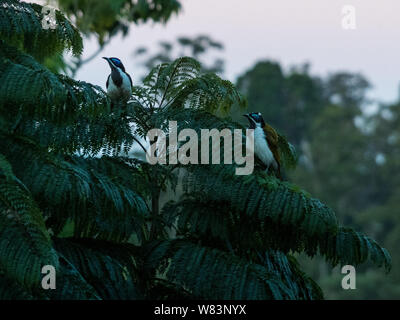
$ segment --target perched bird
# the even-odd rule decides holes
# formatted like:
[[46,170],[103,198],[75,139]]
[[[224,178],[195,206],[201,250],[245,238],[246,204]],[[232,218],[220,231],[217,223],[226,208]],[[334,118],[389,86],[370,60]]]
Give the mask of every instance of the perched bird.
[[130,74],[126,73],[125,68],[120,59],[114,57],[106,58],[108,57],[103,57],[108,63],[111,69],[111,74],[108,76],[106,84],[107,92],[113,102],[126,102],[132,94],[132,80]]
[[250,125],[250,129],[254,129],[254,151],[256,155],[261,161],[265,165],[267,172],[271,165],[275,171],[278,178],[282,179],[280,168],[280,157],[278,149],[278,143],[279,137],[277,133],[270,125],[266,124],[261,114],[262,113],[256,113],[251,113],[242,115],[249,119]]

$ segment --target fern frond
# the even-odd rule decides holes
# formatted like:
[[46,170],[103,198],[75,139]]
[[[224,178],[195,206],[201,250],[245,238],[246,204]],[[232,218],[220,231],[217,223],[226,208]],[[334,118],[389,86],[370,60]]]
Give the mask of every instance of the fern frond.
[[138,287],[138,274],[137,265],[134,256],[137,252],[136,247],[127,243],[123,244],[114,244],[102,241],[86,239],[55,239],[55,247],[78,271],[90,286],[94,288],[101,299],[141,299],[142,295]]
[[243,109],[247,107],[247,100],[239,93],[231,82],[222,79],[216,75],[211,73],[207,73],[186,81],[179,87],[178,86],[176,96],[168,103],[172,107],[198,109],[208,111],[212,113],[216,113],[218,112],[224,115],[228,114],[232,105],[236,103]]
[[[106,94],[100,87],[81,81],[76,81],[65,76],[53,74],[47,69],[36,61],[30,56],[21,52],[17,49],[9,46],[0,39],[0,99],[2,102],[1,109],[16,109],[25,115],[34,116],[57,122],[77,121],[80,115],[92,115],[106,111],[109,105],[109,100]],[[12,107],[16,105],[20,108]]]
[[24,118],[12,117],[7,125],[0,129],[0,135],[3,130],[5,135],[11,134],[28,137],[43,146],[56,153],[71,154],[78,154],[82,156],[97,157],[102,155],[106,155],[116,157],[129,154],[135,142],[131,119],[121,118],[114,114],[110,115],[104,113],[99,115],[87,116],[81,116],[74,124],[68,123],[58,123],[47,121],[39,121],[35,118]]
[[0,273],[0,300],[33,300],[34,298],[26,289],[17,282],[10,279],[6,276],[5,275]]
[[238,103],[241,107],[245,107],[247,102],[244,98],[229,81],[223,80],[214,74],[202,74],[200,64],[192,58],[186,57],[182,57],[169,64],[168,63],[162,64],[153,69],[145,79],[142,87],[138,87],[134,89],[133,105],[135,110],[139,106],[152,111],[160,109],[170,109],[177,108],[181,109],[188,108],[208,111],[214,113],[220,112],[226,114],[234,103]]
[[259,263],[266,267],[267,271],[277,275],[277,277],[281,277],[282,280],[290,289],[296,295],[297,299],[316,300],[323,299],[323,294],[321,288],[308,276],[300,270],[298,262],[293,256],[284,254],[283,252],[272,250],[268,250],[263,254],[257,253],[258,257]]
[[47,294],[53,300],[101,300],[101,298],[94,288],[86,281],[84,277],[71,262],[66,259],[65,256],[58,252],[60,264],[57,270],[57,275],[56,290],[49,290]]
[[253,250],[280,250],[286,253],[291,252],[304,252],[312,257],[316,254],[320,254],[335,267],[338,263],[358,265],[369,260],[379,267],[383,266],[389,271],[391,262],[388,252],[366,236],[349,229],[339,228],[332,210],[318,201],[273,178],[261,178],[256,176],[244,179],[230,175],[228,169],[218,168],[199,168],[191,169],[185,179],[185,189],[187,193],[179,201],[168,203],[163,210],[163,217],[167,226],[176,225],[181,235],[195,234],[203,241],[223,244],[230,243],[233,250],[239,254]]
[[[140,242],[144,237],[145,228],[145,220],[148,214],[147,206],[142,196],[138,192],[142,191],[141,184],[142,175],[138,169],[123,161],[107,157],[99,158],[83,158],[76,156],[64,156],[50,153],[31,142],[19,140],[15,138],[5,140],[12,144],[5,145],[9,152],[10,161],[15,164],[16,171],[39,204],[45,203],[44,209],[48,217],[47,224],[57,234],[62,230],[67,222],[74,222],[74,234],[78,237],[87,237],[95,235],[98,237],[118,241],[130,238],[134,233]],[[26,162],[20,162],[16,156],[22,152],[25,156]]]
[[205,194],[209,200],[227,202],[232,209],[245,214],[250,217],[261,219],[269,218],[275,223],[282,223],[296,229],[300,229],[309,236],[334,232],[337,230],[337,223],[336,218],[332,210],[320,202],[316,199],[306,197],[304,193],[297,191],[288,184],[280,181],[270,176],[253,174],[244,178],[241,176],[236,176],[232,167],[225,165],[211,165],[207,166],[194,166],[190,168],[190,172],[184,182],[185,191],[189,193]]
[[296,152],[295,147],[290,143],[289,143],[285,137],[279,134],[278,135],[278,146],[281,158],[282,165],[286,168],[289,169],[293,169],[296,167],[298,160],[298,156]]
[[[158,258],[153,257],[151,252],[147,257],[154,262],[159,262],[168,257],[168,266],[163,268],[166,270],[165,276],[167,280],[178,285],[182,285],[187,290],[196,298],[233,300],[240,299],[249,299],[253,300],[264,299],[307,299],[312,294],[319,295],[315,292],[311,293],[307,287],[298,288],[304,284],[292,274],[289,263],[285,259],[287,276],[283,282],[281,274],[282,270],[277,263],[281,263],[284,258],[278,261],[268,258],[269,265],[265,266],[251,262],[226,252],[198,245],[182,240],[174,240],[166,242],[162,241],[153,248]],[[162,246],[165,256],[161,257],[157,247]],[[300,279],[308,283],[306,278]]]
[[41,277],[41,270],[44,265],[49,265],[58,266],[57,256],[53,248],[41,213],[29,193],[23,189],[14,181],[8,181],[0,176],[0,268],[6,272],[8,276],[28,288],[34,288],[40,285]]
[[[144,87],[154,90],[158,90],[157,94],[160,94],[160,98],[165,98],[164,101],[171,97],[176,88],[180,87],[187,80],[195,78],[199,75],[201,68],[200,63],[194,59],[189,57],[182,57],[171,63],[163,63],[151,70],[148,76],[143,81]],[[160,103],[161,107],[162,103]]]
[[[340,227],[339,232],[335,235],[331,235],[319,240],[318,252],[326,257],[327,261],[331,263],[333,267],[339,264],[343,266],[348,264],[356,266],[368,261],[373,262],[376,266],[385,268],[386,272],[389,272],[391,268],[391,257],[387,250],[378,245],[378,243],[367,236],[348,228]],[[305,250],[311,255],[315,254],[316,252],[315,244],[308,242]]]

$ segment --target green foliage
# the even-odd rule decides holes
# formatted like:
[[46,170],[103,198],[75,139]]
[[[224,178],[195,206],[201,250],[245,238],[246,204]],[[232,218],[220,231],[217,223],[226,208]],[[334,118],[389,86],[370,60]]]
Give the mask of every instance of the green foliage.
[[22,286],[6,277],[4,274],[0,274],[0,300],[32,300],[33,298],[30,294],[26,292]]
[[81,32],[86,35],[96,35],[100,44],[119,32],[126,36],[129,29],[129,24],[133,22],[137,24],[149,21],[164,23],[169,20],[172,15],[179,12],[181,8],[180,2],[176,0],[141,0],[137,1],[123,0],[104,0],[100,1],[94,0],[57,0],[59,7],[72,21],[76,21],[76,25]]
[[72,263],[65,259],[63,255],[59,252],[58,252],[60,264],[57,270],[57,284],[56,282],[57,290],[50,290],[48,293],[48,299],[61,300],[101,300],[101,298],[96,291],[93,286],[91,286],[83,276]]
[[[76,268],[79,273],[96,294],[103,299],[141,299],[142,297],[137,288],[135,283],[139,276],[136,263],[132,256],[137,254],[134,246],[125,243],[118,245],[101,241],[94,241],[82,239],[57,239],[55,246],[56,250],[61,253],[63,258]],[[65,295],[60,295],[61,298],[68,299]],[[71,294],[70,298],[76,298]]]
[[[0,64],[0,124],[0,195],[0,296],[6,299],[168,299],[172,298],[239,299],[322,299],[322,293],[317,284],[301,270],[292,253],[304,252],[310,256],[321,255],[333,265],[347,263],[359,264],[369,260],[380,266],[390,267],[390,258],[387,251],[362,234],[340,227],[331,209],[293,184],[269,176],[258,167],[251,176],[235,176],[235,165],[151,165],[131,157],[132,146],[147,147],[141,143],[150,129],[159,128],[169,135],[168,119],[179,121],[179,128],[190,127],[198,132],[203,128],[234,129],[242,127],[226,116],[234,105],[246,108],[246,101],[233,84],[211,73],[203,73],[200,64],[192,58],[185,57],[155,67],[140,86],[135,87],[132,97],[126,105],[117,105],[110,113],[108,97],[101,88],[56,74],[45,68],[38,59],[42,52],[54,53],[53,49],[46,50],[22,47],[11,38],[0,41]],[[52,264],[57,270],[57,290],[41,291],[41,267]],[[6,1],[7,17],[16,20],[36,21],[38,6],[27,4],[23,15],[9,7],[17,1]],[[297,158],[293,148],[281,134],[279,144],[286,169],[293,166]],[[162,207],[160,199],[161,191],[183,187],[184,193]],[[21,31],[25,38],[28,28],[34,34],[39,34],[40,25],[33,23]],[[64,40],[63,45],[68,49],[69,43]],[[5,286],[10,286],[12,290],[5,292]]]
[[289,142],[288,142],[286,138],[279,134],[278,139],[278,145],[280,153],[281,159],[282,164],[283,162],[283,166],[289,169],[294,169],[296,166],[298,162],[298,156],[296,152],[295,147]]
[[199,61],[201,61],[202,71],[207,73],[211,72],[213,73],[222,74],[224,70],[224,61],[219,58],[215,59],[211,65],[204,64],[204,56],[211,50],[223,50],[223,44],[206,35],[200,35],[193,37],[178,37],[174,42],[162,41],[158,43],[159,47],[159,51],[148,57],[149,53],[149,49],[145,47],[140,47],[135,50],[135,57],[143,57],[141,63],[147,70],[151,70],[160,64],[165,63],[170,63],[176,60],[176,51],[178,51],[180,56],[185,54]]
[[301,143],[305,138],[309,137],[309,129],[311,120],[321,109],[325,102],[323,85],[319,79],[309,75],[308,65],[285,72],[277,62],[265,61],[261,61],[237,79],[237,85],[238,89],[245,94],[248,99],[250,108],[249,111],[254,111],[261,112],[265,121],[274,127],[280,132],[284,132],[289,141],[297,148],[301,148]]
[[[202,74],[200,64],[194,59],[187,57],[182,57],[170,64],[162,64],[153,69],[143,81],[143,86],[134,88],[134,100],[130,104],[135,122],[139,122],[139,127],[150,128],[158,128],[167,125],[166,120],[171,115],[175,116],[186,109],[192,109],[214,113],[224,113],[226,114],[232,104],[237,102],[242,108],[246,106],[246,101],[230,82],[222,79],[213,73]],[[145,110],[151,110],[150,114]]]
[[304,252],[311,257],[320,254],[333,266],[339,264],[344,265],[349,264],[358,265],[369,259],[378,266],[385,266],[388,271],[392,261],[386,250],[378,246],[375,241],[350,229],[339,228],[332,210],[319,202],[319,200],[307,197],[304,193],[276,180],[273,184],[267,182],[265,177],[254,175],[245,181],[235,176],[221,166],[207,169],[197,167],[188,174],[184,186],[185,194],[179,202],[170,202],[164,208],[164,215],[168,224],[176,223],[178,231],[184,235],[196,235],[204,241],[216,241],[223,244],[230,243],[226,249],[232,249],[239,254],[248,253],[249,248],[264,251],[272,248],[286,253],[291,252]]
[[74,55],[80,55],[83,48],[81,36],[75,27],[57,10],[55,12],[55,17],[57,24],[54,29],[46,29],[42,28],[42,21],[44,17],[41,6],[37,4],[30,4],[14,0],[7,0],[0,5],[0,38],[20,48],[29,54],[33,55],[37,60],[41,61],[46,57],[56,54],[60,54],[66,50],[71,50]]
[[[46,120],[59,122],[61,121],[74,120],[78,117],[84,114],[88,116],[106,109],[108,102],[105,94],[100,87],[96,86],[80,81],[76,81],[61,75],[55,75],[38,62],[32,56],[23,53],[14,47],[7,45],[4,41],[0,40],[0,54],[1,64],[0,69],[1,73],[0,80],[0,98],[2,102],[0,107],[3,111],[11,109],[13,114],[20,116],[27,115],[31,117],[44,117]],[[21,108],[12,107],[16,105]]]
[[[266,253],[262,260],[262,264],[253,263],[229,253],[219,250],[197,245],[186,241],[176,240],[168,242],[162,242],[157,245],[164,247],[164,258],[158,255],[157,259],[169,258],[171,262],[168,266],[166,273],[167,278],[183,286],[198,298],[231,300],[240,299],[258,300],[263,299],[297,299],[322,298],[321,293],[312,281],[297,271],[284,254],[277,252]],[[151,255],[148,259],[156,260]]]
[[[399,103],[378,106],[376,113],[364,113],[370,102],[367,95],[370,84],[362,75],[355,73],[339,72],[318,78],[309,73],[308,65],[283,71],[278,63],[264,61],[257,64],[238,78],[238,88],[247,95],[252,111],[261,111],[266,121],[274,125],[279,132],[284,132],[290,142],[295,145],[299,155],[299,163],[295,170],[286,172],[290,180],[301,186],[324,202],[329,203],[337,214],[339,221],[355,229],[362,229],[386,247],[393,255],[393,265],[391,273],[387,276],[367,263],[357,268],[357,289],[355,293],[343,290],[340,285],[340,268],[331,269],[321,257],[315,257],[311,262],[306,254],[299,255],[302,266],[323,287],[326,298],[357,299],[378,299],[397,298],[399,290],[399,276],[396,256],[399,234],[397,211],[399,176],[393,173],[398,172],[400,151],[398,142],[399,114]],[[329,239],[321,248],[330,247],[332,251],[345,249],[346,253],[334,254],[343,258],[341,264],[347,264],[346,260],[368,261],[375,255],[385,264],[389,262],[384,252],[350,230]],[[317,247],[311,243],[308,245],[311,254],[318,253]],[[371,255],[367,259],[367,255],[362,247],[367,247]],[[338,263],[333,258],[332,263]]]
[[11,278],[21,285],[31,288],[36,286],[40,279],[41,266],[49,264],[57,266],[58,262],[55,252],[51,245],[51,241],[42,214],[33,199],[30,193],[18,178],[14,176],[11,165],[3,155],[1,155],[0,190],[0,265],[2,270]]

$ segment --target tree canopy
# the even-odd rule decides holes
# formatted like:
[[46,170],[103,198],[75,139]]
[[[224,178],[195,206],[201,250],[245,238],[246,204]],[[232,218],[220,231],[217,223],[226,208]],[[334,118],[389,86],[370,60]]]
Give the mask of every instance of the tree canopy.
[[[333,210],[291,182],[279,180],[258,168],[249,176],[235,176],[235,164],[215,165],[153,165],[129,156],[129,150],[152,128],[160,128],[168,135],[168,119],[177,121],[180,129],[226,128],[230,130],[244,127],[225,116],[235,104],[245,109],[247,101],[234,85],[213,73],[203,72],[199,63],[193,58],[181,57],[170,63],[164,63],[153,68],[142,84],[134,87],[132,97],[124,108],[110,111],[110,99],[100,87],[50,71],[43,63],[45,58],[69,50],[78,55],[83,51],[81,34],[60,11],[56,11],[57,25],[55,30],[41,28],[41,6],[13,0],[5,0],[0,8],[0,296],[4,299],[149,299],[194,298],[217,299],[320,299],[324,296],[317,283],[300,268],[295,255],[302,252],[310,257],[321,256],[332,266],[348,264],[358,265],[368,261],[389,271],[391,264],[390,254],[369,237],[339,224]],[[53,265],[57,272],[57,290],[41,289],[41,270],[44,265]],[[178,185],[183,189],[177,198],[161,206],[160,193],[168,187],[175,190]],[[281,147],[283,159],[295,159],[293,148]],[[290,145],[282,135],[281,142],[284,147]]]

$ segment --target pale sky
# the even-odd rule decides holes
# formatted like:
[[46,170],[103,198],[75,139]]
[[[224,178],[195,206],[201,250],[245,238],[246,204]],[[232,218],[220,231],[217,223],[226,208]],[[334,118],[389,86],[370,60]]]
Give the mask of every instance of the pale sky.
[[[257,61],[263,59],[271,59],[280,62],[284,69],[307,62],[311,63],[311,73],[322,76],[335,71],[343,70],[362,73],[370,80],[374,87],[370,96],[386,101],[393,101],[398,97],[400,74],[400,0],[350,0],[346,1],[324,0],[181,0],[183,9],[179,15],[173,17],[165,26],[148,24],[139,26],[132,25],[129,35],[125,38],[115,38],[96,59],[83,67],[75,78],[104,86],[110,68],[101,56],[117,56],[122,60],[127,70],[133,77],[136,84],[139,78],[134,75],[142,73],[132,53],[139,46],[155,47],[159,40],[173,40],[178,36],[195,36],[199,34],[208,34],[225,45],[225,50],[219,55],[226,60],[225,77],[233,81]],[[344,5],[351,5],[355,7],[356,30],[345,30],[342,26],[342,9]],[[84,57],[89,55],[96,50],[96,41],[85,41]]]

